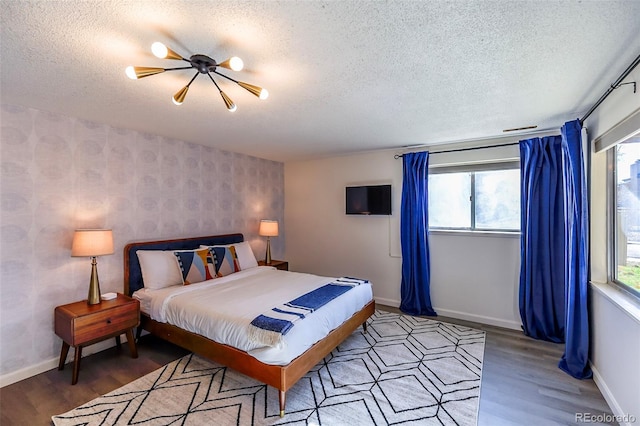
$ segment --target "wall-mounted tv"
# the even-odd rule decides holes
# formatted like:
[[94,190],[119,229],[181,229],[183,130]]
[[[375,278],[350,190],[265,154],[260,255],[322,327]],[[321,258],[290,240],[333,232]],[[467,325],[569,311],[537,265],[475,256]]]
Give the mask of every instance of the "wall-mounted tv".
[[371,185],[369,186],[356,186],[346,187],[346,215],[391,215],[391,185]]

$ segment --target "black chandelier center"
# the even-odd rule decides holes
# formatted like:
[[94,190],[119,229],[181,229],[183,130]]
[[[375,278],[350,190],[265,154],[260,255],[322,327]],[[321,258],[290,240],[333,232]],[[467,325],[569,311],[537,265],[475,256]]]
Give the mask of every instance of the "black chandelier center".
[[207,74],[209,72],[214,72],[217,66],[218,65],[216,61],[208,56],[200,54],[197,54],[190,57],[189,61],[193,67],[203,74]]

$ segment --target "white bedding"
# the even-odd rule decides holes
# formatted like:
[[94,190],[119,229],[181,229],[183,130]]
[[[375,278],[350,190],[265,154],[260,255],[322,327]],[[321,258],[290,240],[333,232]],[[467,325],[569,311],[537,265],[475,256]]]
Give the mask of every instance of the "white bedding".
[[132,295],[141,302],[141,310],[158,322],[169,323],[204,336],[217,342],[226,344],[247,352],[262,362],[277,365],[286,365],[366,305],[372,298],[371,284],[356,286],[300,321],[285,335],[284,343],[277,347],[259,347],[247,338],[247,328],[254,318],[275,306],[289,301],[325,284],[332,282],[335,278],[277,270],[272,267],[256,267],[220,278],[186,286],[175,286],[154,290],[142,289]]

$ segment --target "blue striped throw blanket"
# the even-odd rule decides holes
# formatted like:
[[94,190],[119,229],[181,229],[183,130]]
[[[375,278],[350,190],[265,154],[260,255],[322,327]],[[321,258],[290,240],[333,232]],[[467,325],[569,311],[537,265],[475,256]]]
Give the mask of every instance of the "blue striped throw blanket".
[[277,346],[283,342],[283,337],[297,322],[342,294],[354,287],[362,284],[369,283],[369,281],[348,277],[341,277],[330,283],[309,292],[289,302],[277,306],[253,319],[249,327],[249,340],[268,346]]

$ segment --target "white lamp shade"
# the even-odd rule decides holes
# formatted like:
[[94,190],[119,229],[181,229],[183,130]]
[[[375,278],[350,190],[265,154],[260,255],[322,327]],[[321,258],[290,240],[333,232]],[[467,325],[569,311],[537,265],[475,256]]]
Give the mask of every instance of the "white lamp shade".
[[271,237],[278,236],[278,222],[274,220],[261,220],[259,228],[259,235],[264,236]]
[[112,230],[94,229],[82,229],[75,231],[71,251],[71,256],[76,257],[85,257],[106,255],[114,253]]

